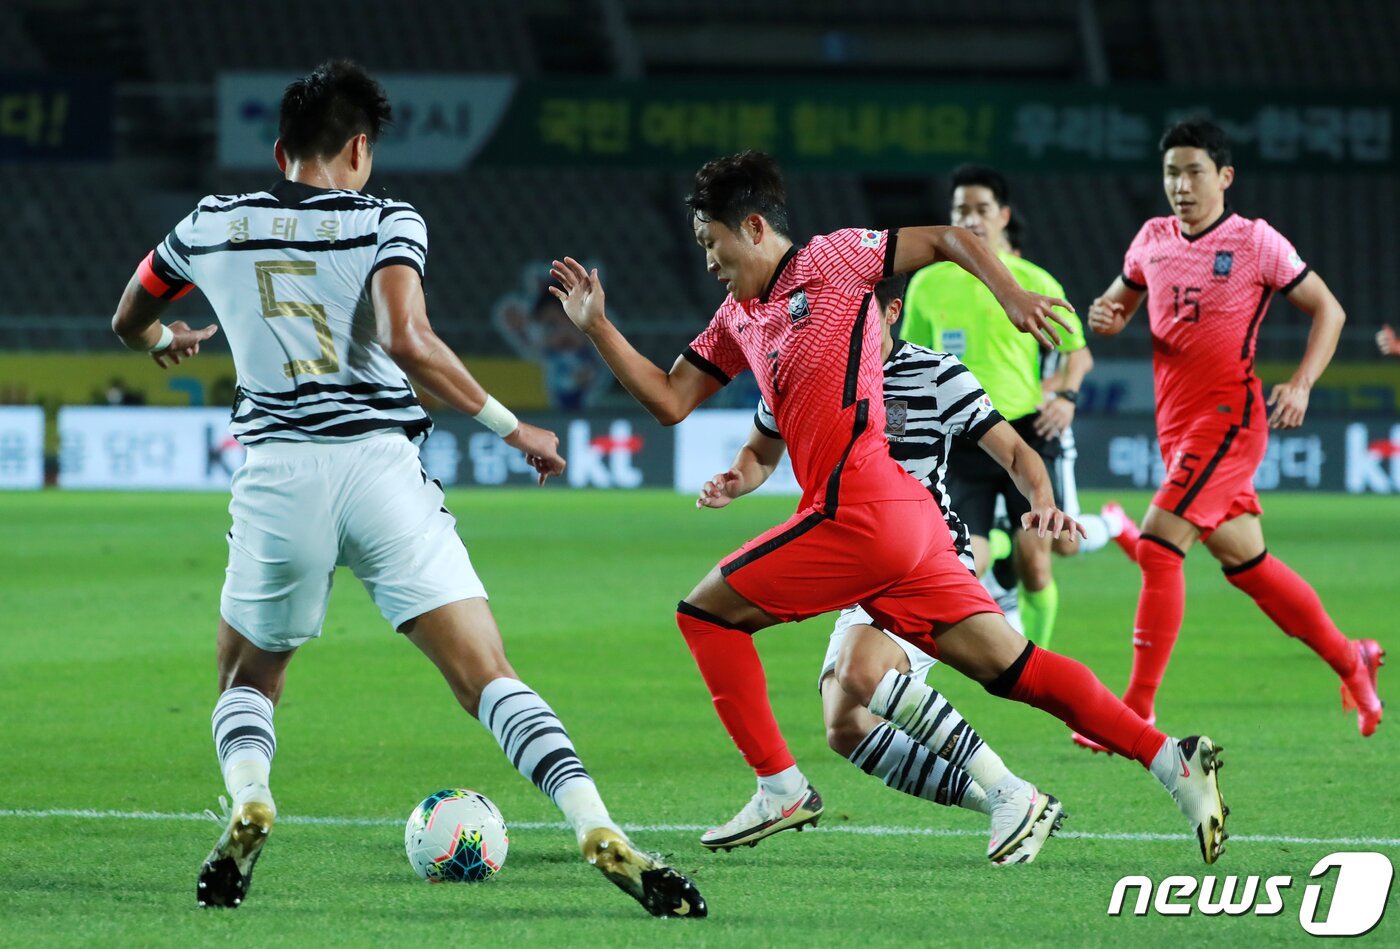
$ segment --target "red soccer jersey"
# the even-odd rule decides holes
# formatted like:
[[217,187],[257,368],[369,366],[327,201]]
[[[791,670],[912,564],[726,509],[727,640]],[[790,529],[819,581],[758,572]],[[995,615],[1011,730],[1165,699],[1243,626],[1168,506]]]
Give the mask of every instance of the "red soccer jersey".
[[838,503],[926,497],[928,493],[890,458],[885,435],[880,314],[871,288],[892,271],[896,237],[884,231],[848,229],[815,238],[804,247],[793,247],[781,261],[768,287],[758,298],[740,302],[729,296],[683,354],[691,363],[725,383],[746,368],[754,372],[764,399],[774,412],[792,459],[795,477],[803,489],[802,505],[834,516]]
[[1241,217],[1227,209],[1221,219],[1199,234],[1185,237],[1175,216],[1152,218],[1144,224],[1125,255],[1122,281],[1131,288],[1149,293],[1147,304],[1152,335],[1158,435],[1169,437],[1209,414],[1247,429],[1265,429],[1267,420],[1260,384],[1253,371],[1258,329],[1275,291],[1290,292],[1309,270],[1289,242],[1265,221]]

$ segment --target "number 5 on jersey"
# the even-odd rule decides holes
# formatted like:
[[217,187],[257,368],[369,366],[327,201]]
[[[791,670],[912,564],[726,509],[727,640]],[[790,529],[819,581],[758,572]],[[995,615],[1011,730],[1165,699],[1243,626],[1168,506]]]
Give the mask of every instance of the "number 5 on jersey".
[[290,378],[300,375],[317,375],[337,373],[340,368],[331,332],[323,305],[304,301],[280,301],[276,299],[273,277],[277,274],[305,277],[315,277],[317,268],[316,261],[274,260],[254,262],[263,318],[270,319],[277,317],[301,317],[311,319],[321,348],[321,356],[317,359],[297,359],[284,364],[284,372]]

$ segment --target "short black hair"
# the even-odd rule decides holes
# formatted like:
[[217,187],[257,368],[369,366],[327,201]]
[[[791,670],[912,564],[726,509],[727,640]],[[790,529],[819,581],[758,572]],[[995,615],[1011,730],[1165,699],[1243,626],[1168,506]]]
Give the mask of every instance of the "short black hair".
[[882,313],[890,304],[893,300],[902,298],[906,292],[908,281],[908,274],[895,274],[882,280],[875,285],[874,291],[878,305]]
[[1219,170],[1232,164],[1231,147],[1226,133],[1219,125],[1204,117],[1197,116],[1180,121],[1166,129],[1159,143],[1159,148],[1162,154],[1175,147],[1191,147],[1205,150]]
[[735,231],[739,230],[742,221],[751,214],[760,214],[775,231],[784,236],[789,233],[786,189],[781,169],[771,156],[761,151],[747,150],[737,154],[709,161],[696,172],[692,191],[685,199],[692,221],[697,218],[703,222],[716,221]]
[[1019,211],[1015,211],[1011,215],[1005,228],[1003,234],[1009,248],[1018,253],[1022,251],[1027,227],[1024,217]]
[[986,165],[966,163],[955,168],[951,174],[949,189],[950,200],[958,187],[973,186],[982,186],[990,189],[999,206],[1009,206],[1010,191],[1007,179],[998,171]]
[[345,59],[322,62],[312,73],[289,84],[282,97],[279,122],[279,136],[284,154],[294,159],[330,158],[339,153],[349,139],[362,133],[367,135],[371,147],[376,143],[384,127],[392,121],[392,109],[383,88],[357,63]]

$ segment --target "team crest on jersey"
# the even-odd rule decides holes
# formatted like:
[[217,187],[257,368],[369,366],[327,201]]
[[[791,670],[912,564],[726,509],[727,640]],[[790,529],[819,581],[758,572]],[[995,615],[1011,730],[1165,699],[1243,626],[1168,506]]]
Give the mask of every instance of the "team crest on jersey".
[[796,322],[809,316],[811,312],[807,296],[803,288],[799,288],[789,293],[788,306],[790,321]]
[[906,434],[908,405],[906,400],[885,400],[886,420],[885,432],[888,437],[900,437]]
[[1216,251],[1214,263],[1213,272],[1214,277],[1228,277],[1232,271],[1233,261],[1233,251],[1226,250]]

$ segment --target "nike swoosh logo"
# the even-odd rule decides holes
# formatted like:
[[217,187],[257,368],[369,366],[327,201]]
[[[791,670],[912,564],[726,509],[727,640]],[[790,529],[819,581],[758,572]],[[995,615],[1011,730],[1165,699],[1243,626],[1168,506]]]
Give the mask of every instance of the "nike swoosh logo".
[[1186,778],[1190,778],[1190,773],[1189,768],[1184,758],[1181,763],[1182,765],[1182,773],[1181,777]]
[[806,800],[806,795],[805,795],[789,808],[781,809],[782,818],[786,819],[792,815]]

